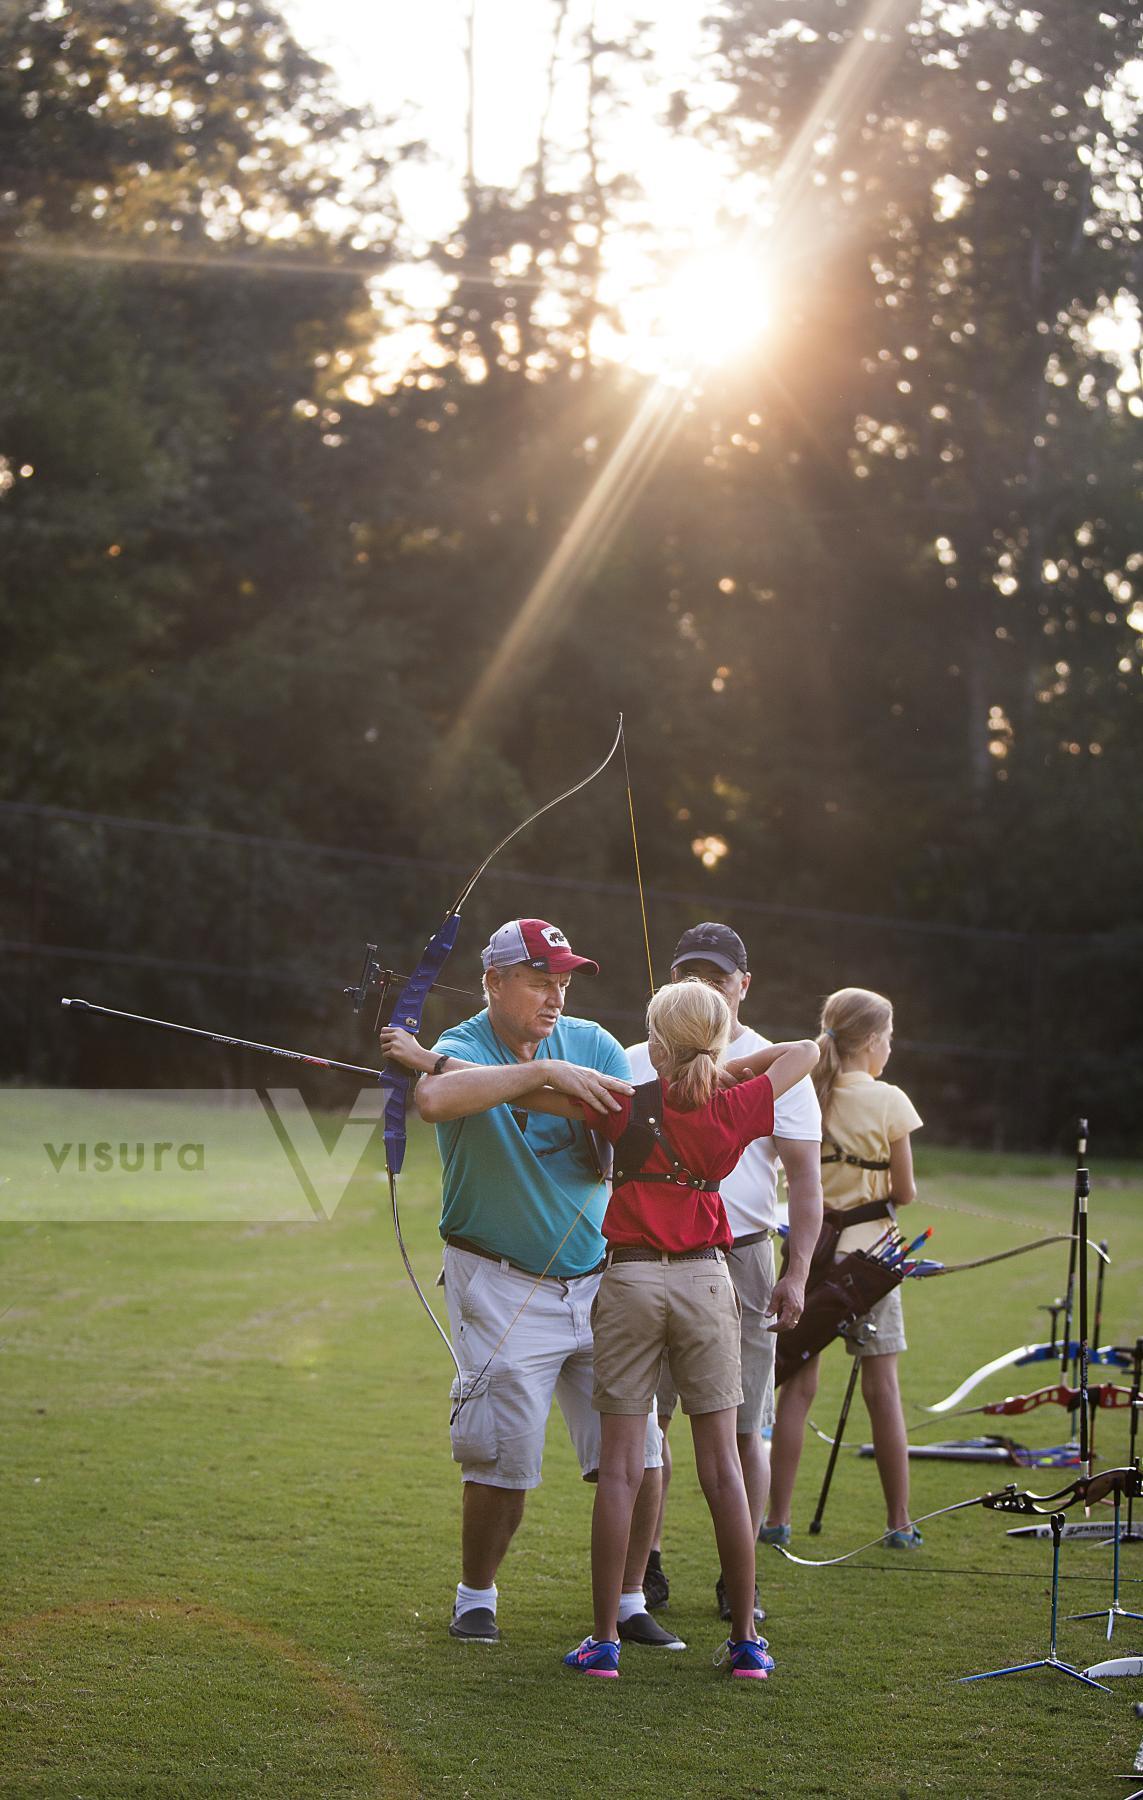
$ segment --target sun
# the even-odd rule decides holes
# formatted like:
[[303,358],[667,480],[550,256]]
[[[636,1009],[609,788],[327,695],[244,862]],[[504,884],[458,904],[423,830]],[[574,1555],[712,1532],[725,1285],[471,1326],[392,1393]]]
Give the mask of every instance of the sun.
[[750,349],[766,331],[773,308],[766,268],[758,253],[738,248],[723,248],[695,256],[680,268],[662,291],[658,322],[661,341],[669,362],[682,369],[707,367],[728,361]]
[[686,256],[665,278],[651,279],[647,267],[613,270],[613,292],[622,330],[599,345],[604,355],[672,383],[685,382],[748,353],[766,333],[775,312],[772,279],[765,257],[753,247],[721,242]]

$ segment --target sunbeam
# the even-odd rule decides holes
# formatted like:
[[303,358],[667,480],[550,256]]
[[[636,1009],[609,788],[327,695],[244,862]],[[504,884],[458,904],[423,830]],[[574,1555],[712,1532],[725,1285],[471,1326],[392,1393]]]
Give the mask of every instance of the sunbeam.
[[[492,715],[505,677],[539,640],[551,614],[586,577],[626,517],[667,444],[681,411],[681,392],[709,356],[708,340],[723,329],[722,312],[734,320],[732,355],[763,328],[764,305],[758,280],[744,271],[781,268],[785,255],[795,251],[804,189],[812,174],[816,143],[827,129],[840,141],[864,115],[892,57],[899,51],[899,33],[915,12],[917,0],[873,0],[861,27],[855,32],[785,156],[775,178],[770,223],[742,231],[708,272],[705,304],[696,287],[702,272],[685,271],[679,282],[673,336],[678,355],[678,381],[657,380],[648,389],[622,439],[605,464],[477,682],[433,763],[433,779],[446,778],[463,746]],[[749,285],[745,304],[726,309],[716,291],[719,269],[736,271],[732,278]],[[671,332],[672,306],[668,289],[667,326]]]

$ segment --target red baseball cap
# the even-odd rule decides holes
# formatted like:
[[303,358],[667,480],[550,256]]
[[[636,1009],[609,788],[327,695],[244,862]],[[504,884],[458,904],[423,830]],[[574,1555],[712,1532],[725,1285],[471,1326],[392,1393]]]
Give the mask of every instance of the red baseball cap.
[[483,969],[522,964],[549,973],[568,973],[584,967],[599,973],[598,964],[573,952],[564,933],[556,926],[538,918],[509,921],[496,930],[482,953]]

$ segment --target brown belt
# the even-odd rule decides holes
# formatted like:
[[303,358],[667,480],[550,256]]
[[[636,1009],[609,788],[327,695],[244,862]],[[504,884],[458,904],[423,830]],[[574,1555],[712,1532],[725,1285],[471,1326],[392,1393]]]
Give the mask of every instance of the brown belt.
[[608,1259],[609,1263],[624,1262],[666,1262],[671,1263],[688,1260],[724,1260],[724,1251],[713,1247],[694,1251],[675,1253],[662,1252],[649,1247],[631,1246],[620,1246],[610,1250]]
[[731,1248],[737,1250],[752,1246],[762,1241],[773,1237],[777,1235],[773,1229],[762,1229],[734,1239]]
[[496,1263],[505,1263],[513,1270],[536,1279],[545,1279],[567,1283],[599,1274],[606,1268],[606,1257],[591,1269],[571,1274],[555,1274],[548,1270],[541,1276],[538,1272],[528,1269],[461,1236],[449,1235],[445,1240],[447,1245]]

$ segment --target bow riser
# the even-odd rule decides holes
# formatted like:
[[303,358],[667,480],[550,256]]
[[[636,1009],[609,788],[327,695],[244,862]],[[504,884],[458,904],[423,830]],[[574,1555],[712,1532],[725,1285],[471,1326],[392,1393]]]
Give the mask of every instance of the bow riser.
[[[1025,1395],[1017,1395],[958,1412],[948,1416],[957,1417],[982,1415],[989,1416],[1016,1416],[1046,1405],[1058,1405],[1073,1411],[1079,1407],[1084,1397],[1082,1389],[1064,1384],[1056,1384]],[[1104,1410],[1129,1407],[1132,1403],[1132,1390],[1111,1384],[1090,1386],[1087,1391],[1088,1405]]]

